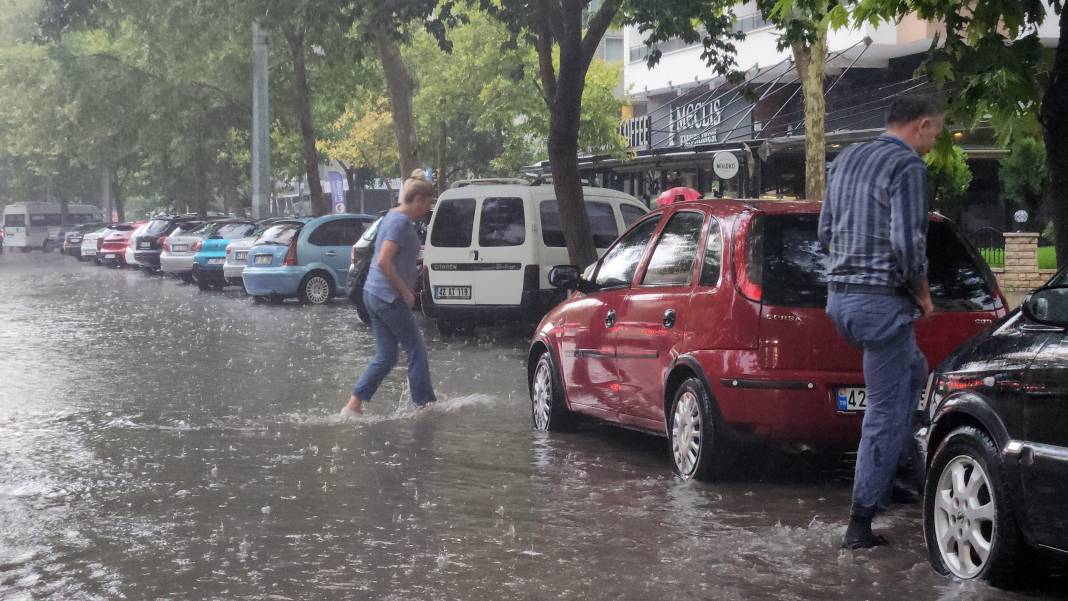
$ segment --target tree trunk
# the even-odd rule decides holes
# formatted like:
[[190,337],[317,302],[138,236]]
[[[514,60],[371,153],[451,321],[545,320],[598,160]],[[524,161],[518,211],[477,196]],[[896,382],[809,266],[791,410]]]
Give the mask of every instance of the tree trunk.
[[120,180],[116,171],[111,171],[112,183],[111,188],[115,209],[117,222],[126,222],[125,209],[125,202],[124,193],[122,188],[123,184]]
[[446,175],[447,171],[446,161],[448,134],[447,125],[442,122],[438,140],[436,172],[434,178],[436,187],[439,194],[443,193],[447,188],[448,184]]
[[1047,158],[1049,181],[1047,202],[1054,229],[1056,254],[1058,266],[1068,265],[1068,198],[1063,197],[1068,189],[1068,145],[1063,142],[1068,139],[1068,15],[1068,8],[1061,12],[1059,26],[1059,42],[1042,105],[1041,115]]
[[818,201],[823,199],[826,187],[825,107],[824,86],[827,51],[827,30],[823,29],[812,44],[808,45],[798,42],[791,44],[796,67],[799,74],[803,92],[805,131],[805,199]]
[[303,152],[313,216],[329,215],[331,208],[324,196],[319,176],[318,153],[316,147],[316,137],[313,123],[312,112],[305,60],[305,42],[303,33],[289,29],[285,31],[285,36],[289,44],[293,60],[294,74],[294,89],[303,144]]
[[[536,43],[542,92],[550,114],[547,145],[554,190],[559,203],[561,226],[571,263],[582,269],[597,261],[597,252],[585,207],[577,154],[583,91],[592,52],[586,49],[582,34],[582,16],[580,3],[564,2],[556,8],[545,7],[538,29]],[[603,34],[603,27],[597,26],[599,33],[593,32],[588,33],[589,43],[595,45]],[[604,10],[613,9],[619,5],[611,2],[603,4],[597,18],[605,17]],[[558,72],[553,59],[554,41],[559,49]]]
[[397,139],[401,179],[408,177],[419,165],[414,142],[414,118],[412,110],[412,102],[415,86],[415,82],[403,60],[399,45],[385,33],[375,34],[375,40],[387,85],[389,94],[393,125]]

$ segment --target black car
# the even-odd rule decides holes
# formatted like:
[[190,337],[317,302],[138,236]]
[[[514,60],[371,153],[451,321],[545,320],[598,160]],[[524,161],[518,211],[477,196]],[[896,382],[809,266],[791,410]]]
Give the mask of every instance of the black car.
[[63,241],[61,249],[63,254],[78,258],[81,258],[81,245],[85,234],[92,231],[99,229],[106,224],[100,223],[87,223],[73,226],[63,234]]
[[[363,302],[363,287],[369,273],[371,261],[374,255],[375,243],[378,227],[385,213],[384,210],[376,221],[372,223],[352,247],[350,267],[348,273],[348,297],[355,306],[360,320],[365,324],[370,324],[370,319]],[[432,212],[429,212],[417,225],[421,243],[425,243],[426,235]],[[421,275],[414,291],[418,310],[418,305],[423,282]],[[420,272],[422,258],[420,253]]]
[[929,387],[930,402],[923,412],[918,437],[927,465],[924,501],[924,531],[931,563],[937,572],[960,579],[984,579],[1000,585],[1012,585],[1022,571],[1034,567],[1034,551],[1068,557],[1068,307],[1068,269],[1028,296],[1017,310],[954,352],[934,370]]
[[195,216],[189,215],[185,216],[163,216],[152,218],[140,234],[129,242],[134,248],[134,258],[148,272],[157,273],[160,268],[160,256],[164,239],[180,228],[186,231],[191,231],[200,227],[205,221]]

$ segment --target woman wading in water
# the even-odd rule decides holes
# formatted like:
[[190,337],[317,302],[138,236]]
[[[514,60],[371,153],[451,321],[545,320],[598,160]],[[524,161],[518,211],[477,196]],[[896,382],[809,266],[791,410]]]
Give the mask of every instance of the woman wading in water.
[[414,289],[418,278],[417,261],[421,247],[415,224],[430,211],[435,199],[435,188],[417,171],[402,187],[400,204],[388,212],[379,224],[371,266],[363,291],[363,300],[370,316],[371,328],[376,340],[376,351],[374,357],[357,381],[347,404],[341,411],[341,416],[347,418],[362,414],[364,402],[370,401],[382,381],[389,373],[398,360],[398,343],[408,356],[408,377],[413,404],[421,408],[436,400],[430,379],[428,359],[425,343],[412,312],[415,301]]

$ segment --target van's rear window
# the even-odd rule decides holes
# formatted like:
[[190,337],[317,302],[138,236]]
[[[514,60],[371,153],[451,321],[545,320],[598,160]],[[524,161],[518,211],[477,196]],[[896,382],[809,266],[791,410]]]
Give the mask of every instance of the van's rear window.
[[[616,221],[611,205],[607,203],[586,201],[586,211],[597,248],[608,248],[619,235]],[[559,208],[558,200],[541,201],[540,212],[542,235],[544,244],[549,247],[565,247],[566,245],[562,229]],[[621,205],[621,210],[626,206],[628,205]]]
[[9,214],[4,216],[4,224],[8,227],[25,227],[25,214]]
[[449,199],[445,200],[439,200],[435,208],[435,214],[433,227],[431,235],[431,246],[453,248],[465,248],[471,245],[476,203],[474,199]]
[[479,229],[479,246],[486,247],[519,246],[525,242],[526,227],[523,200],[519,198],[491,198],[483,199]]
[[[760,276],[765,303],[778,306],[815,307],[825,306],[827,297],[826,256],[821,251],[817,236],[818,220],[817,215],[771,215],[760,218],[762,225],[752,229],[753,242],[763,237],[763,264]],[[974,311],[995,309],[997,303],[991,292],[988,272],[978,261],[977,255],[968,249],[948,223],[931,221],[928,234],[929,280],[934,306],[941,311]]]

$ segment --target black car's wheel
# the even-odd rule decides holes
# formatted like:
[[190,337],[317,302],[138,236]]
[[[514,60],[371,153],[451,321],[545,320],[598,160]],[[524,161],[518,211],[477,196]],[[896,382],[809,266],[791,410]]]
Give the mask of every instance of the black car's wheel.
[[317,271],[309,274],[302,280],[298,292],[300,301],[306,304],[321,305],[329,302],[334,293],[334,287],[330,277],[326,273]]
[[1017,576],[1017,561],[1022,551],[1022,537],[1017,524],[999,453],[994,443],[986,433],[972,426],[965,426],[952,431],[941,443],[935,453],[927,477],[924,499],[924,532],[931,564],[937,572],[963,580],[982,579],[1001,585],[1012,584]]
[[566,431],[574,428],[576,421],[576,415],[567,408],[564,401],[563,390],[558,371],[549,352],[544,352],[539,358],[530,380],[529,387],[532,406],[532,414],[534,429],[538,431]]
[[731,459],[724,428],[717,424],[718,414],[713,406],[710,395],[703,382],[697,378],[687,378],[675,391],[667,421],[667,425],[674,471],[684,479],[711,480],[721,475]]

